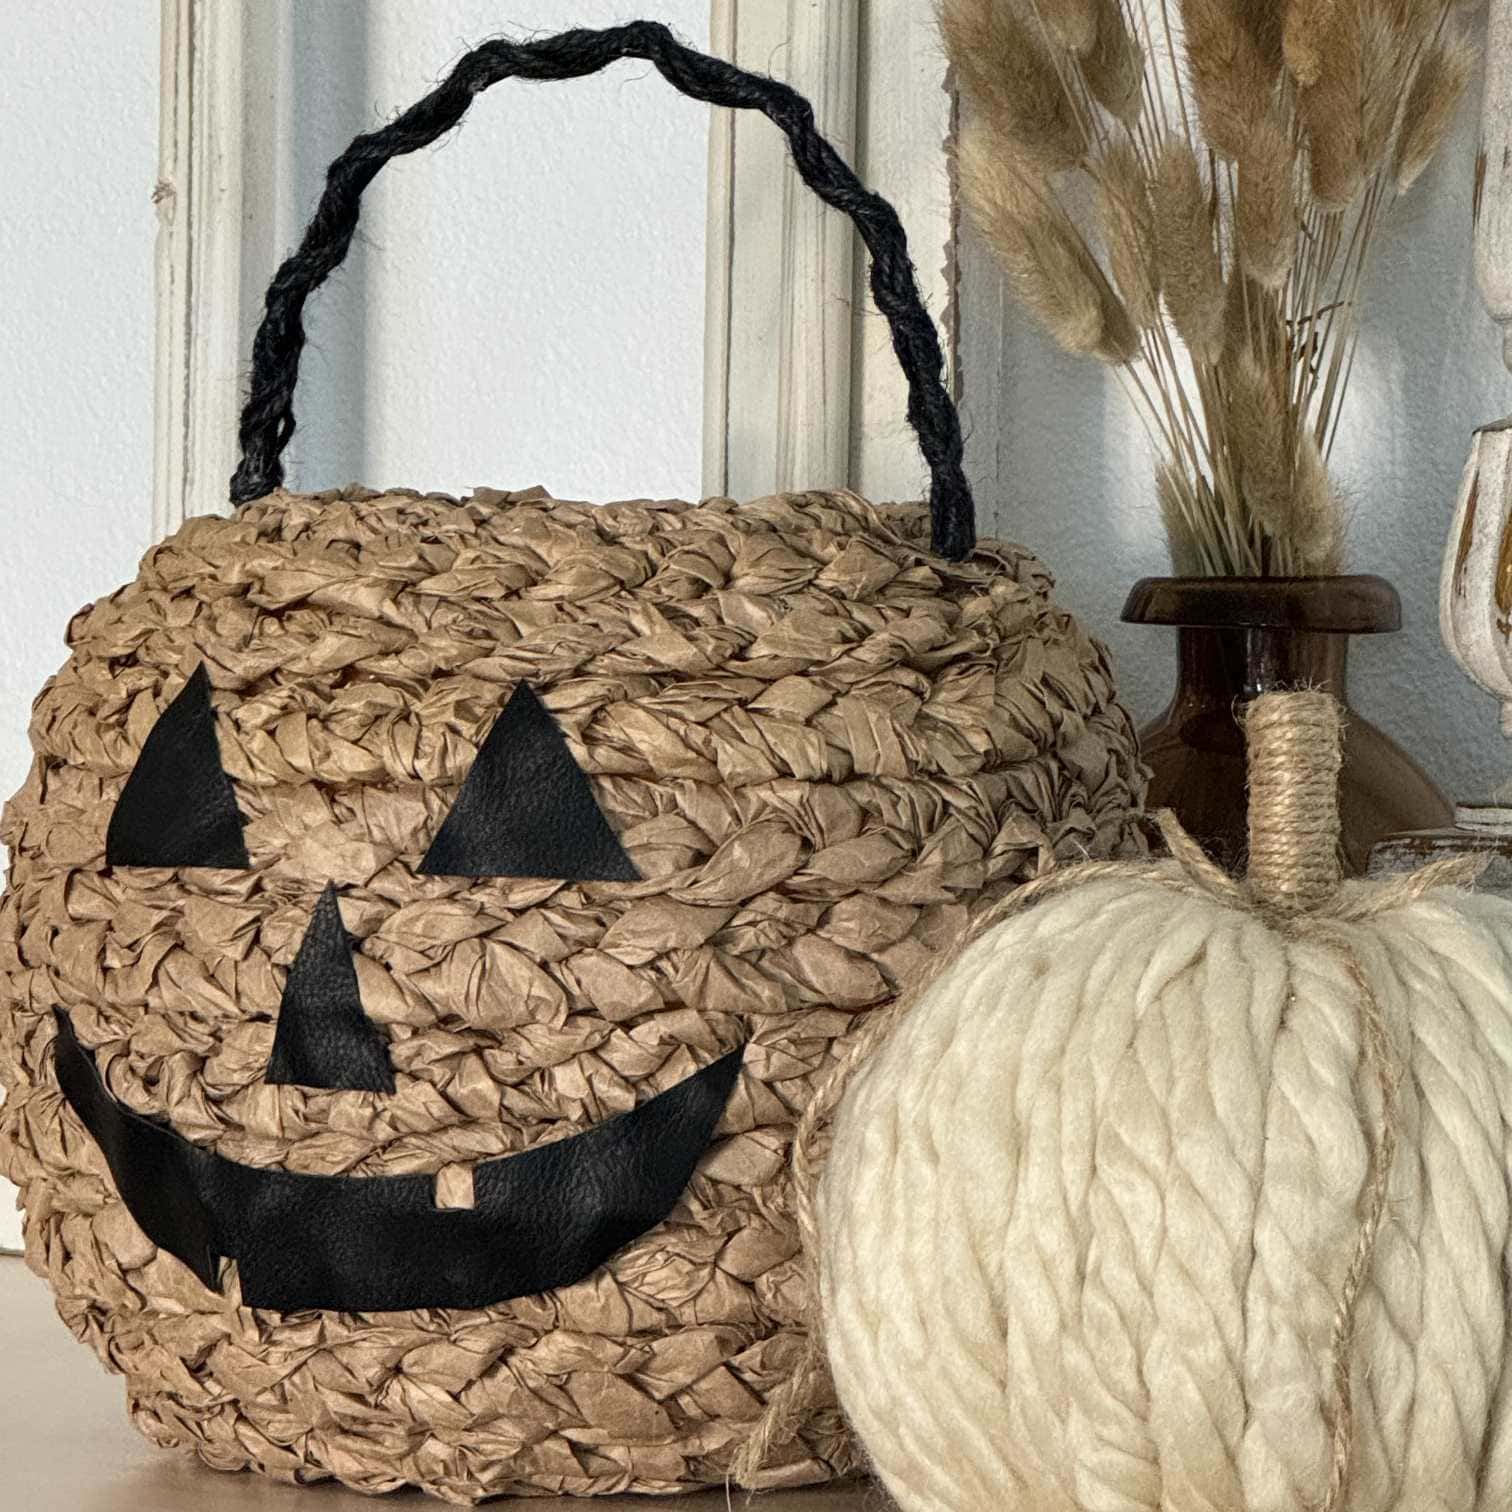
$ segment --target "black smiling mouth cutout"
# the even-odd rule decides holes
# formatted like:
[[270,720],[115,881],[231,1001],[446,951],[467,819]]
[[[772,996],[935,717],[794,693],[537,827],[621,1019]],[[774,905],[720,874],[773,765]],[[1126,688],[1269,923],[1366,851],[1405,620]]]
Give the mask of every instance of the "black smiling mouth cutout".
[[670,1214],[708,1145],[739,1074],[744,1050],[735,1050],[634,1109],[576,1135],[473,1167],[475,1205],[467,1209],[438,1209],[433,1176],[320,1176],[253,1167],[229,1160],[123,1105],[107,1090],[92,1054],[78,1041],[67,1013],[59,1009],[55,1047],[56,1072],[64,1095],[105,1155],[119,1195],[146,1236],[189,1266],[207,1287],[217,1290],[221,1257],[237,1261],[243,1306],[287,1312],[309,1309],[378,1312],[440,1307],[481,1308],[575,1283]]
[[[440,1208],[433,1175],[322,1176],[249,1166],[221,1156],[117,1100],[63,1009],[56,1008],[55,1069],[63,1095],[103,1152],[119,1195],[142,1231],[215,1290],[223,1258],[236,1261],[244,1306],[280,1311],[384,1312],[441,1307],[474,1309],[576,1283],[671,1213],[707,1148],[738,1078],[744,1051],[736,1049],[632,1110],[578,1134],[474,1166],[472,1207]],[[420,870],[426,874],[634,881],[640,876],[614,835],[549,711],[523,682],[501,712]],[[235,791],[222,766],[206,674],[201,666],[158,720],[112,814],[105,853],[109,866],[249,867]],[[267,1081],[335,1090],[395,1090],[383,1036],[365,1015],[334,888],[327,886],[288,976]]]

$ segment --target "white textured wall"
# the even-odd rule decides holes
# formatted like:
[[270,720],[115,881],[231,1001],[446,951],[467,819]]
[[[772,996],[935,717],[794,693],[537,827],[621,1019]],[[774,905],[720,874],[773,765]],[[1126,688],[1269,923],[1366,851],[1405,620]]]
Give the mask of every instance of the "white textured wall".
[[[1495,705],[1463,678],[1438,642],[1436,601],[1438,566],[1472,429],[1512,410],[1512,381],[1500,361],[1499,342],[1474,290],[1470,257],[1470,201],[1478,100],[1471,98],[1442,157],[1395,210],[1378,238],[1359,353],[1334,462],[1350,499],[1347,570],[1378,573],[1393,581],[1403,598],[1405,629],[1398,635],[1356,638],[1351,654],[1351,684],[1355,705],[1413,752],[1452,796],[1473,797],[1512,775],[1512,753],[1498,735]],[[1094,362],[1063,356],[1003,296],[1000,278],[980,242],[969,235],[962,258],[962,361],[969,470],[993,532],[1023,541],[1042,555],[1058,578],[1060,599],[1111,645],[1125,695],[1142,721],[1164,708],[1173,683],[1175,630],[1119,624],[1118,614],[1130,583],[1143,574],[1168,574],[1144,434],[1113,375]]]
[[148,536],[152,462],[153,257],[158,55],[157,0],[124,0],[100,11],[86,33],[66,7],[0,7],[0,181],[7,210],[0,218],[0,263],[6,292],[0,306],[0,487],[4,513],[0,631],[0,785],[7,794],[21,784],[30,757],[24,733],[31,699],[63,658],[62,632],[70,612],[132,574]]
[[[92,8],[87,27],[74,7],[0,5],[0,183],[6,208],[0,227],[0,490],[0,788],[7,796],[21,784],[30,760],[26,731],[32,697],[64,658],[63,629],[72,611],[131,576],[149,537],[152,461],[153,254],[158,85],[158,0],[119,0]],[[0,1246],[19,1241],[19,1226],[9,1191],[0,1182]]]

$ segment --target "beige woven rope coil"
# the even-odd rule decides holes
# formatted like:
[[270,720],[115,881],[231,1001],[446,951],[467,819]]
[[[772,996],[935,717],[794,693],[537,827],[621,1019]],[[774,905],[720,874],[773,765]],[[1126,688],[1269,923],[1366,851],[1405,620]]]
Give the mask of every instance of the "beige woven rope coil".
[[[734,1455],[803,1355],[806,1285],[786,1163],[793,1130],[813,1090],[877,1013],[992,900],[1055,859],[1134,853],[1138,762],[1103,652],[1050,598],[1047,573],[1019,548],[986,542],[959,565],[931,555],[924,509],[876,508],[847,493],[593,507],[488,491],[466,499],[352,490],[315,496],[276,493],[227,519],[197,518],[147,556],[137,580],[74,618],[69,659],[35,704],[33,774],[5,812],[11,883],[0,908],[0,1166],[24,1194],[28,1263],[52,1285],[65,1323],[125,1377],[133,1421],[158,1443],[189,1446],[211,1465],[382,1491],[412,1483],[458,1503],[511,1493],[669,1492],[724,1482]],[[459,1170],[601,1124],[744,1043],[744,1067],[712,1146],[673,1214],[580,1284],[478,1310],[281,1314],[242,1308],[234,1264],[214,1292],[145,1237],[123,1205],[99,1150],[61,1096],[54,1066],[54,1006],[65,1009],[117,1098],[197,1144],[249,1165],[350,1176],[435,1172],[453,1202]],[[550,711],[643,882],[597,883],[418,876],[418,867],[506,697],[524,680]],[[120,791],[158,717],[200,664],[209,673],[218,747],[246,824],[249,872],[107,867],[103,839]],[[270,1085],[265,1076],[286,972],[326,883],[336,882],[366,1011],[390,1047],[394,1094]],[[853,1443],[830,1394],[805,1402],[760,1483],[820,1482],[854,1467]]]
[[844,1093],[813,1211],[827,1356],[840,1397],[876,1469],[905,1512],[1081,1512],[1112,1505],[1157,1512],[1185,1504],[1255,1512],[1414,1512],[1434,1506],[1481,1512],[1512,1500],[1512,1387],[1505,1278],[1512,1248],[1505,1156],[1512,1127],[1512,904],[1460,892],[1477,866],[1454,860],[1383,886],[1338,881],[1331,774],[1338,771],[1339,713],[1321,693],[1262,697],[1249,713],[1253,866],[1243,887],[1225,876],[1167,819],[1173,859],[1151,865],[1084,864],[1032,881],[982,919],[975,937],[871,1028],[823,1099]]
[[1338,888],[1341,877],[1338,781],[1342,763],[1342,728],[1337,702],[1324,692],[1302,692],[1261,695],[1245,708],[1249,804],[1248,817],[1249,843],[1247,879],[1252,896],[1264,906],[1285,913],[1305,913],[1322,907]]

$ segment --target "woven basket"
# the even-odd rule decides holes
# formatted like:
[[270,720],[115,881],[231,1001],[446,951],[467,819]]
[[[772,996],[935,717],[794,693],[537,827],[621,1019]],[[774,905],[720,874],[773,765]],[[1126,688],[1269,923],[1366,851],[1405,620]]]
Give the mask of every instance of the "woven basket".
[[[157,1443],[191,1446],[209,1465],[380,1491],[411,1484],[458,1503],[506,1493],[672,1492],[724,1481],[733,1455],[799,1353],[805,1298],[784,1163],[794,1124],[815,1081],[858,1027],[966,925],[972,910],[1057,856],[1129,854],[1141,773],[1102,649],[1050,601],[1047,573],[1020,548],[973,540],[958,434],[890,210],[851,179],[792,92],[681,48],[657,26],[479,48],[436,93],[341,158],[302,248],[275,278],[256,352],[234,516],[197,518],[147,555],[137,580],[74,618],[68,661],[35,704],[33,772],[4,815],[12,871],[0,914],[0,1167],[22,1189],[29,1264],[50,1282],[67,1325],[126,1379],[133,1421]],[[635,55],[699,98],[765,110],[787,131],[804,179],[855,217],[875,258],[933,477],[932,505],[875,507],[848,492],[591,507],[532,493],[282,492],[277,458],[288,438],[303,300],[346,250],[362,188],[385,158],[434,138],[496,77],[567,77]],[[551,1287],[471,1295],[469,1247],[494,1200],[491,1170],[547,1200],[508,1213],[558,1238],[591,1202],[598,1217]],[[655,1214],[560,1176],[727,1068],[712,1115],[668,1121],[642,1151],[654,1165],[681,1141],[697,1154]],[[856,1457],[833,1401],[814,1402],[763,1474],[768,1485],[818,1482],[851,1470]],[[411,1198],[429,1196],[414,1233],[452,1235],[402,1271],[369,1207]],[[566,835],[560,861],[508,876],[513,856]],[[504,1261],[544,1275],[521,1238]],[[536,766],[501,746],[527,730]]]

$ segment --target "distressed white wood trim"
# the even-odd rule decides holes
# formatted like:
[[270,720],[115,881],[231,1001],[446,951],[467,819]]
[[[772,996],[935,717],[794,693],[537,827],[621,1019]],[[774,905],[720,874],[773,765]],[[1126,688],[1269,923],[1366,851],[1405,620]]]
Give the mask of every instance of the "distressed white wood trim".
[[1491,0],[1487,28],[1480,142],[1477,158],[1474,199],[1474,250],[1477,281],[1485,306],[1504,334],[1504,362],[1512,369],[1512,0]]
[[274,201],[268,196],[248,194],[248,103],[252,93],[281,72],[275,65],[283,39],[278,7],[241,8],[203,0],[161,0],[161,86],[156,285],[157,316],[153,525],[155,538],[175,530],[188,516],[225,509],[227,483],[236,459],[235,433],[241,374],[249,331],[241,277],[245,247],[267,239],[263,223],[273,215]]
[[[878,498],[921,496],[925,473],[905,417],[906,393],[885,326],[866,289],[866,261],[852,227],[805,189],[792,169],[781,133],[755,113],[719,112],[711,136],[708,221],[704,489],[743,498],[785,488],[854,486]],[[820,126],[868,183],[893,201],[907,229],[924,299],[941,326],[948,354],[953,350],[953,214],[946,151],[953,111],[931,5],[919,0],[713,0],[710,50],[790,82],[812,100]]]
[[[951,392],[956,393],[958,312],[956,250],[957,209],[949,154],[956,123],[955,99],[932,0],[865,0],[862,9],[857,167],[866,184],[891,200],[906,230],[921,296],[939,329]],[[928,497],[928,472],[906,418],[907,390],[886,323],[870,297],[865,256],[857,257],[849,484],[859,492],[877,502]]]
[[[823,204],[790,168],[785,140],[767,122],[754,121],[766,143],[776,138],[783,187],[782,286],[786,296],[779,301],[777,469],[776,486],[783,489],[843,485],[848,479],[852,379],[854,266],[858,239],[848,220]],[[859,52],[859,0],[790,0],[788,47],[794,64],[793,81],[812,100],[820,127],[838,148],[855,160]],[[759,443],[751,461],[759,467],[765,460]]]
[[[723,438],[707,440],[705,491],[746,498],[784,488],[842,485],[848,472],[854,235],[847,221],[827,209],[795,176],[782,133],[757,112],[736,112],[717,129],[730,135],[727,151],[719,141],[711,158],[709,247],[708,340],[724,373],[708,387],[709,424]],[[820,129],[847,155],[854,146],[860,0],[714,0],[711,44],[745,68],[783,78],[812,100]]]
[[[703,426],[703,494],[711,496],[726,492],[729,394],[728,388],[731,354],[731,258],[733,239],[734,124],[736,112],[728,109],[714,109],[709,130],[705,288],[704,389]],[[735,0],[712,0],[709,49],[713,56],[735,58]]]

